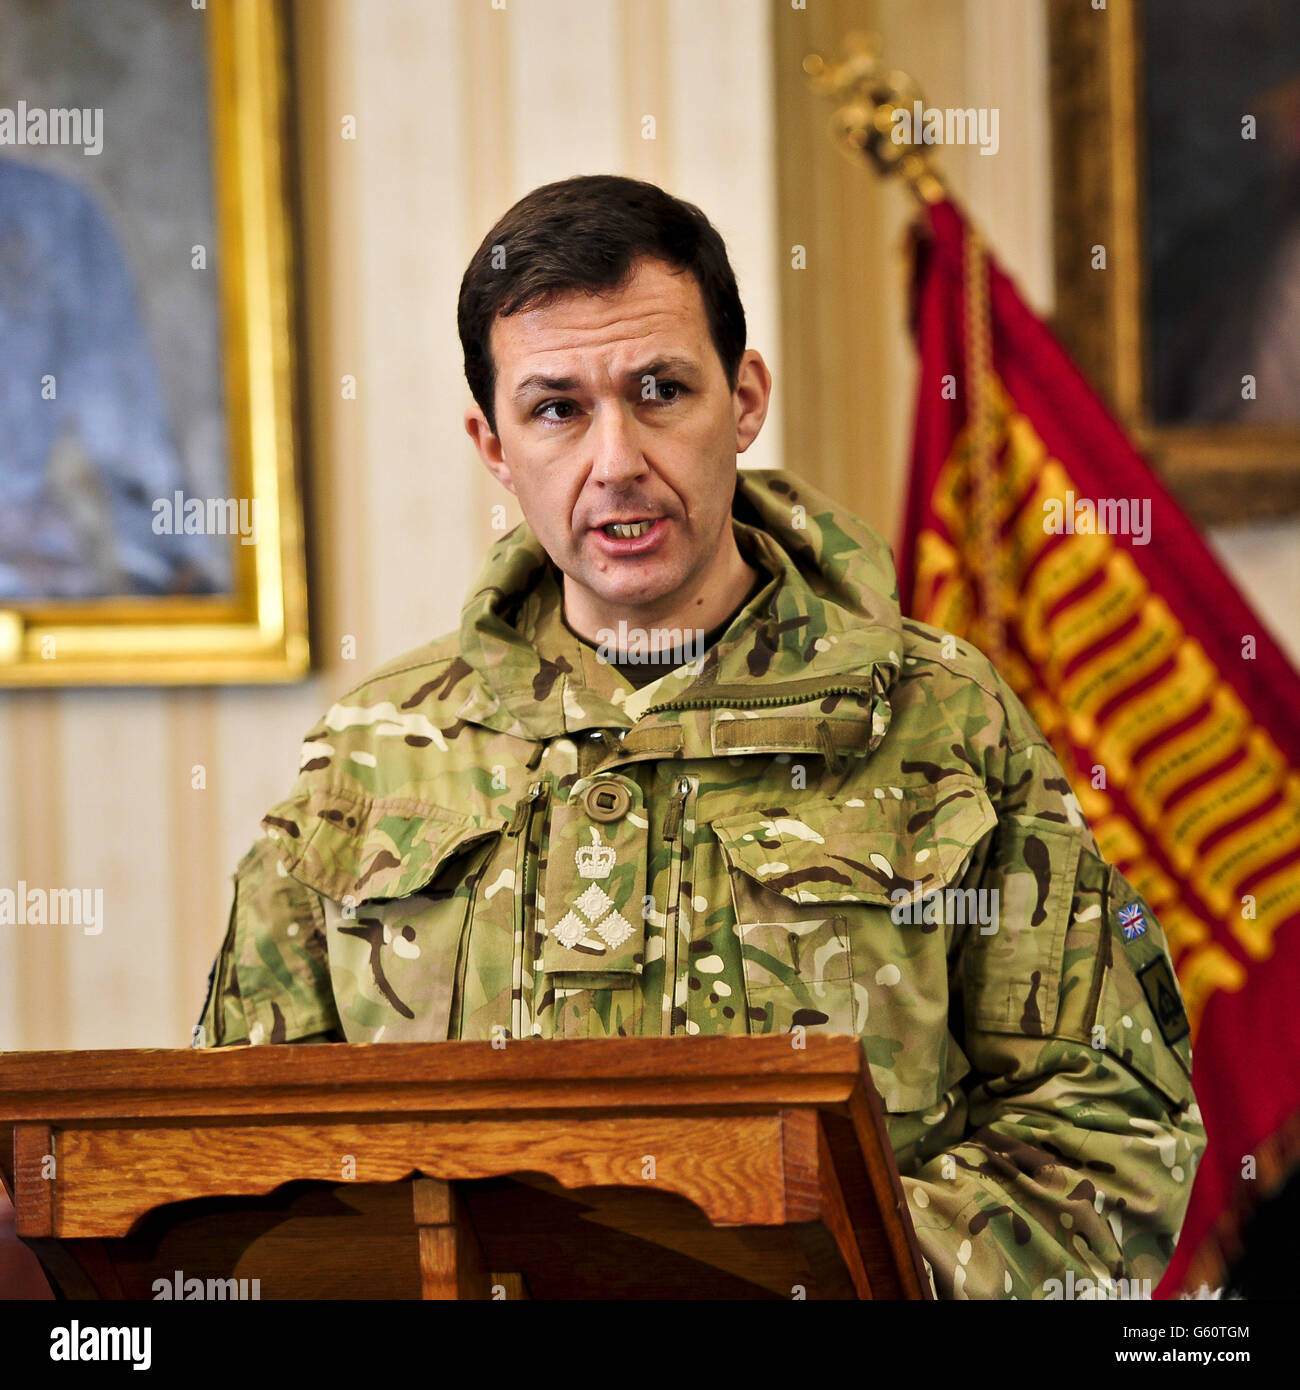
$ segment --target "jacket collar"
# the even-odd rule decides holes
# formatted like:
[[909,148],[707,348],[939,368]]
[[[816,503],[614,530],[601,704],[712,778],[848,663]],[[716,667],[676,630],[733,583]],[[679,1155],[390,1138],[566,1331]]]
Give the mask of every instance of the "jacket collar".
[[[794,476],[779,470],[740,470],[733,510],[733,534],[750,563],[764,568],[773,579],[743,609],[702,661],[680,667],[638,691],[563,626],[561,577],[531,529],[523,522],[491,549],[461,616],[461,655],[479,677],[457,718],[532,741],[598,729],[650,731],[688,724],[716,750],[715,723],[749,709],[793,715],[825,708],[828,697],[858,695],[873,706],[871,748],[883,737],[889,718],[888,694],[901,665],[902,631],[892,559],[884,540],[864,523]],[[791,723],[778,746],[798,744]],[[683,715],[696,710],[712,711],[703,721]],[[808,732],[808,749],[817,751],[818,737]]]

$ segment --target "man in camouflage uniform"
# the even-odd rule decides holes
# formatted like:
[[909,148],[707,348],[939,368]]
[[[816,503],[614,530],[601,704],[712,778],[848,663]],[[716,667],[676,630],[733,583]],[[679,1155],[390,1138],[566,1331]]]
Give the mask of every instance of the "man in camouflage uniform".
[[[915,1229],[940,1297],[1044,1297],[1085,1280],[1158,1280],[1171,1254],[1205,1138],[1192,1090],[1186,1022],[1160,925],[1134,890],[1102,857],[1049,745],[991,664],[967,643],[901,616],[889,548],[866,524],[787,472],[735,470],[765,415],[771,377],[745,337],[725,249],[701,213],[642,183],[605,177],[571,180],[530,193],[486,237],[461,287],[461,331],[475,403],[466,424],[491,472],[519,496],[526,521],[492,547],[456,631],[384,667],[343,697],[307,736],[298,782],[239,867],[229,931],[216,963],[198,1038],[207,1045],[824,1031],[859,1035],[880,1097]],[[619,249],[594,276],[589,246]]]

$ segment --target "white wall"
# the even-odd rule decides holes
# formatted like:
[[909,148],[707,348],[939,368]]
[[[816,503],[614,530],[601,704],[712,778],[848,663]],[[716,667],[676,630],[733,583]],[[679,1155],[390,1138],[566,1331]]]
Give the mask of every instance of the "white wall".
[[[299,0],[295,7],[308,328],[304,349],[313,444],[305,462],[311,499],[312,584],[320,674],[298,688],[0,693],[0,885],[103,887],[106,930],[89,938],[73,927],[0,926],[0,1049],[184,1045],[198,1013],[209,964],[224,933],[232,872],[265,810],[291,788],[301,737],[335,696],[379,662],[457,626],[461,602],[493,534],[489,507],[511,499],[484,473],[460,425],[467,397],[455,324],[455,294],[468,257],[499,214],[533,186],[576,173],[613,172],[651,178],[705,208],[730,246],[755,341],[779,370],[776,286],[772,257],[774,202],[767,7],[758,0],[509,0],[502,10],[484,0]],[[745,462],[779,467],[780,405]],[[340,399],[340,377],[356,375],[357,400]],[[207,768],[206,791],[191,789],[192,765]],[[341,139],[342,116],[357,117],[356,141]],[[356,660],[340,656],[346,635],[356,637]],[[655,140],[642,139],[643,116],[655,116]]]
[[[256,833],[259,816],[292,785],[299,739],[336,695],[378,662],[456,626],[463,595],[490,541],[489,507],[508,498],[483,472],[459,424],[467,398],[455,329],[455,291],[468,256],[494,219],[531,186],[570,174],[604,170],[651,178],[701,205],[720,227],[733,255],[752,331],[779,382],[774,413],[745,463],[778,467],[782,381],[778,334],[770,43],[766,0],[510,0],[503,11],[482,0],[298,0],[296,16],[308,327],[304,349],[312,428],[308,472],[319,675],[293,689],[0,693],[0,883],[103,887],[107,927],[94,939],[67,927],[0,927],[0,1048],[151,1046],[185,1043],[229,909],[229,873]],[[884,35],[892,62],[912,72],[936,103],[1001,107],[1001,155],[945,151],[947,175],[1036,309],[1052,309],[1045,28],[1042,0],[872,0],[863,13]],[[1263,617],[1300,661],[1300,525],[1287,522],[1215,533],[1214,542]],[[904,329],[902,257],[891,256],[872,269],[879,302],[879,361],[852,364],[888,380],[885,457],[899,495],[912,419],[913,358]],[[913,209],[902,191],[867,186],[860,215],[876,217],[895,246]],[[358,400],[339,398],[344,373],[357,376]],[[207,768],[207,790],[191,790],[191,766]],[[357,116],[357,140],[341,139],[340,120]],[[656,140],[641,139],[643,116],[656,117]],[[341,657],[345,636],[356,637],[356,660]]]

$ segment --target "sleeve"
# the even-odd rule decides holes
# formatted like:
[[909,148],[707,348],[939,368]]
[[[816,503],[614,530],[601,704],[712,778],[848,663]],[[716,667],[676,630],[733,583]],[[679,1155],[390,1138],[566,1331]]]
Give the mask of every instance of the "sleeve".
[[193,1037],[194,1047],[212,1047],[292,1042],[332,1042],[345,1040],[333,995],[329,971],[323,909],[317,893],[287,875],[270,839],[260,839],[238,865],[227,934],[210,973],[207,998]]
[[1050,747],[1035,743],[1011,761],[1005,786],[1024,790],[1019,805],[1005,810],[974,877],[979,888],[997,894],[993,933],[970,929],[953,958],[953,1032],[963,1043],[972,1070],[966,1081],[967,1115],[962,1139],[902,1180],[922,1250],[941,1298],[1042,1298],[1149,1297],[1172,1256],[1206,1140],[1193,1090],[1188,1022],[1163,932],[1150,908],[1120,873],[1103,860]]

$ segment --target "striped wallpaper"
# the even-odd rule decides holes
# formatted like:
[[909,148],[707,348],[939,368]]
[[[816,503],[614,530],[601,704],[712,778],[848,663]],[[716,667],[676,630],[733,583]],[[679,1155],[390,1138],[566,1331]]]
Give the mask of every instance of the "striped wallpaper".
[[[317,674],[289,688],[0,692],[0,884],[103,888],[106,929],[92,938],[69,926],[0,926],[0,1049],[185,1045],[230,905],[230,873],[256,834],[260,815],[292,785],[299,739],[334,698],[376,664],[457,625],[463,595],[494,532],[491,508],[505,502],[508,526],[519,518],[512,499],[486,475],[460,425],[467,398],[455,328],[455,295],[468,255],[501,211],[534,185],[576,173],[610,171],[650,178],[702,206],[729,242],[751,329],[778,382],[772,415],[745,463],[798,470],[892,534],[901,498],[914,368],[905,329],[902,236],[911,208],[906,195],[849,164],[824,138],[829,108],[804,93],[798,60],[852,26],[883,32],[891,61],[911,71],[935,103],[1000,107],[1001,157],[946,153],[947,174],[1037,308],[1052,307],[1045,41],[1041,0],[756,0],[301,0],[294,5],[305,294],[306,479]],[[1294,652],[1300,653],[1300,549],[1294,524],[1216,537],[1248,592]],[[806,245],[816,275],[790,268],[793,244]],[[343,375],[357,377],[357,399],[340,398]],[[356,116],[357,139],[341,138],[343,116]],[[654,116],[655,140],[643,139],[644,117]]]

